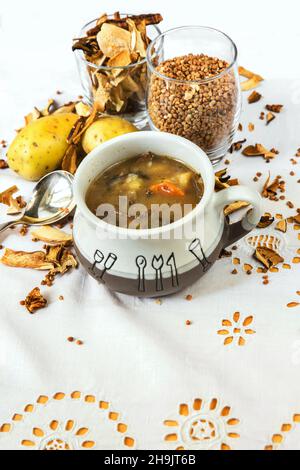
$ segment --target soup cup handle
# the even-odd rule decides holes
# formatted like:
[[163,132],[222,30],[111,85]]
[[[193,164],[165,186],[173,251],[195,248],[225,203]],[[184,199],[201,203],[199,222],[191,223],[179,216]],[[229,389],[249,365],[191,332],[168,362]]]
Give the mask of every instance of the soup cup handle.
[[218,212],[224,214],[225,207],[238,201],[248,202],[252,207],[244,216],[241,220],[228,226],[229,230],[224,243],[224,248],[228,247],[242,238],[256,227],[261,218],[263,207],[263,203],[262,198],[258,192],[245,186],[234,186],[214,194],[215,195],[214,204]]

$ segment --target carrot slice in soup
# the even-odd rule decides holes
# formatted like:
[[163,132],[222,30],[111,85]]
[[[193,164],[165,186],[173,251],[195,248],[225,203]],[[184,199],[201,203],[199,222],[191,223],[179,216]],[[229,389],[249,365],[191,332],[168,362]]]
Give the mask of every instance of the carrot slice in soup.
[[178,196],[182,197],[185,195],[184,191],[172,183],[168,181],[165,181],[160,183],[152,185],[149,190],[155,193],[157,193],[166,194],[164,195]]

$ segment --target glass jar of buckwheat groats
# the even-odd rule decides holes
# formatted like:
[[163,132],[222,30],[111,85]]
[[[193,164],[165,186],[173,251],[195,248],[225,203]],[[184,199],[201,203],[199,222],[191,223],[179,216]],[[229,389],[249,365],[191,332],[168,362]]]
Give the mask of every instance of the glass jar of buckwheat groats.
[[195,26],[187,26],[173,29],[162,34],[153,41],[148,50],[148,68],[149,78],[147,100],[148,116],[152,129],[171,133],[182,136],[192,141],[199,146],[206,152],[213,163],[217,163],[224,156],[231,145],[238,125],[241,105],[241,97],[237,63],[237,49],[233,41],[225,34],[217,30],[205,27]]

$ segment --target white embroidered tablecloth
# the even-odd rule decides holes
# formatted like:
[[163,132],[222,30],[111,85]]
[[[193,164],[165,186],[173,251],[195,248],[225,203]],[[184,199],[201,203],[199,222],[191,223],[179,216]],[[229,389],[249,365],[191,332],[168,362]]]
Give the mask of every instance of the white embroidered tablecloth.
[[[280,252],[292,269],[279,268],[279,273],[269,273],[269,284],[263,284],[263,274],[257,274],[248,237],[239,243],[233,255],[241,260],[241,265],[234,266],[231,258],[220,259],[203,279],[180,294],[163,300],[161,305],[152,300],[141,300],[112,293],[89,277],[82,268],[56,280],[54,286],[40,288],[48,301],[48,308],[31,315],[19,303],[33,287],[40,285],[43,273],[0,266],[0,449],[212,449],[300,449],[300,307],[288,308],[290,302],[300,302],[299,264],[294,264],[300,247],[299,232],[290,224],[286,235],[274,230],[274,226],[256,232],[276,237]],[[299,146],[299,95],[294,80],[269,80],[259,88],[264,97],[258,104],[248,105],[245,100],[242,122],[245,128],[236,138],[247,137],[249,144],[259,142],[269,148],[276,147],[281,152],[269,165],[261,158],[245,158],[238,152],[228,156],[230,163],[228,173],[242,182],[261,191],[270,170],[271,178],[280,175],[287,183],[286,200],[275,203],[264,199],[265,210],[273,215],[293,216],[300,204],[299,166],[291,163]],[[30,236],[21,237],[17,229],[0,236],[0,244],[13,249],[34,250],[43,245],[31,242]],[[0,173],[0,191],[16,183],[24,195],[29,194],[32,186],[5,170]],[[266,103],[283,103],[285,108],[268,127],[258,117]],[[251,276],[243,272],[243,265],[247,261],[255,267]],[[10,138],[12,127],[1,128],[1,138]],[[67,341],[70,336],[84,341],[82,347]],[[255,123],[255,131],[251,133],[246,129],[249,122]],[[252,181],[257,171],[263,173],[258,182]],[[288,199],[294,203],[295,209],[287,208]],[[190,294],[194,299],[188,303],[185,297]],[[230,274],[236,267],[238,275]]]

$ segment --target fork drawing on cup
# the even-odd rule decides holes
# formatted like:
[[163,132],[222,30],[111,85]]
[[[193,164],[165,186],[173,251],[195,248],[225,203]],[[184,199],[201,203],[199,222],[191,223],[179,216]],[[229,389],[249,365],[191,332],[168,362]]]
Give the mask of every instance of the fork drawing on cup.
[[152,262],[152,266],[155,271],[156,277],[156,291],[158,292],[162,292],[164,289],[163,284],[163,280],[162,269],[164,265],[163,255],[162,257],[162,255],[158,256],[160,257],[154,256]]

